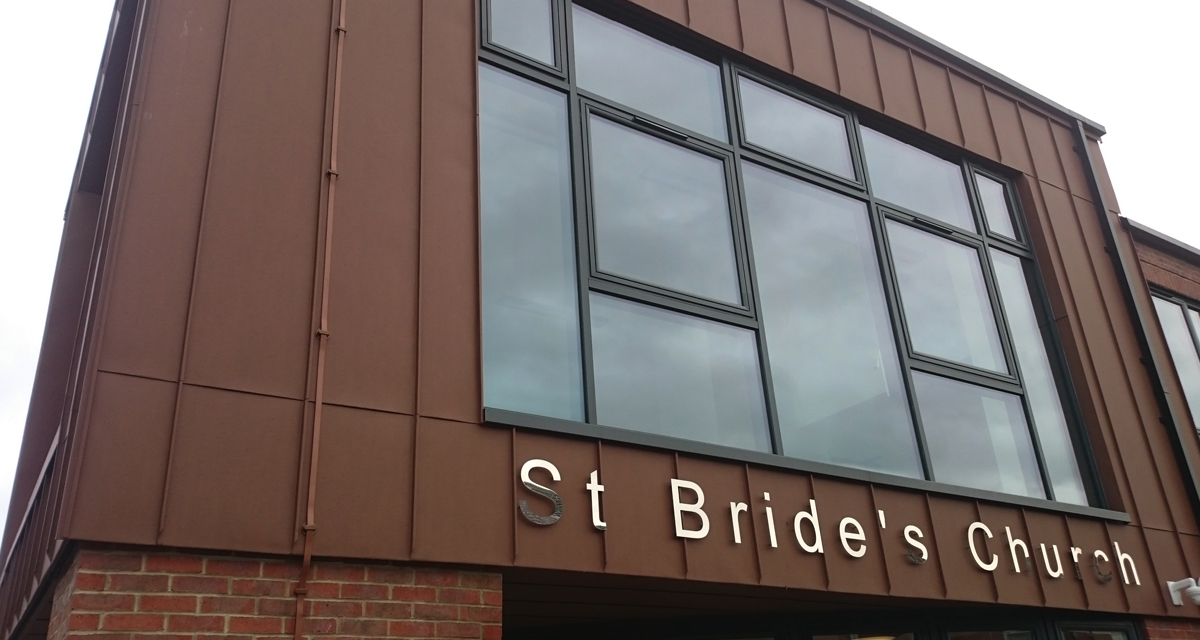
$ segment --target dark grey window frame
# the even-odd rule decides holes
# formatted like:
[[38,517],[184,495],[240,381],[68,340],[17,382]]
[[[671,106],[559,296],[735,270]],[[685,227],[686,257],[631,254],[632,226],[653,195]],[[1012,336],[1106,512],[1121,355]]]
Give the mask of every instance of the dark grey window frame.
[[[1196,326],[1187,311],[1191,310],[1200,313],[1200,303],[1182,296],[1160,286],[1150,285],[1151,295],[1158,298],[1181,307],[1184,311],[1183,316],[1190,333],[1193,346],[1200,356],[1200,326]],[[1193,416],[1200,416],[1200,407],[1193,408],[1188,405],[1189,410]],[[1198,434],[1200,434],[1200,419],[1193,418]],[[1174,371],[1176,366],[1172,355],[1172,367]],[[1187,399],[1183,398],[1185,405],[1187,405]],[[1154,318],[1158,319],[1157,313]]]
[[[742,60],[732,60],[686,33],[603,3],[581,0],[574,3],[720,66],[729,142],[715,140],[576,87],[574,76],[570,0],[552,0],[557,68],[553,68],[488,41],[490,0],[480,0],[479,61],[562,92],[567,97],[570,128],[585,415],[584,423],[484,407],[485,424],[537,429],[862,480],[896,486],[1128,522],[1128,514],[1108,509],[1057,331],[1050,317],[1048,300],[1012,175],[978,157],[873,114],[859,114],[841,99],[813,86],[802,90]],[[755,331],[772,450],[783,451],[765,334],[762,330],[752,243],[748,233],[741,162],[750,162],[866,203],[892,327],[925,478],[914,479],[623,429],[597,423],[588,291],[594,291]],[[597,270],[587,123],[592,114],[722,160],[725,170],[742,305],[728,305]],[[1047,500],[939,483],[934,475],[912,381],[912,371],[920,371],[1025,397],[1015,351],[1001,302],[990,253],[995,248],[1020,258],[1027,271],[1032,301],[1046,345],[1051,345],[1051,363],[1090,506],[1056,502],[1028,401],[1022,402]],[[891,220],[972,248],[978,254],[1009,374],[1002,374],[918,353],[912,349],[884,224]],[[845,178],[745,142],[737,78],[744,77],[844,118],[856,180]],[[925,215],[873,197],[859,130],[864,125],[960,166],[977,232],[959,229]],[[1003,184],[1017,240],[989,232],[974,175],[980,174]]]

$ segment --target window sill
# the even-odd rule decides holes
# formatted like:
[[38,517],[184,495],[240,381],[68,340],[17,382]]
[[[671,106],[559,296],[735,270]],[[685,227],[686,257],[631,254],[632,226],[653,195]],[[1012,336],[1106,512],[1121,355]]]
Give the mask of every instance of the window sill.
[[589,424],[492,408],[484,408],[484,423],[489,426],[521,428],[673,451],[737,462],[748,463],[833,477],[960,498],[973,499],[1014,507],[1020,507],[1100,519],[1127,524],[1132,520],[1126,512],[1027,497],[861,470],[783,456],[598,425]]

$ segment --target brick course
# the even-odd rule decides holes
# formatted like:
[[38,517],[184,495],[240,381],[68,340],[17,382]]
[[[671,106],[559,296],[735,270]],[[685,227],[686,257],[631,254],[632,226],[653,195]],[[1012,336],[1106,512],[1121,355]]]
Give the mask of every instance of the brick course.
[[1143,618],[1142,623],[1144,632],[1147,640],[1200,640],[1200,622],[1184,619],[1148,618]]
[[1145,278],[1150,282],[1194,300],[1200,301],[1200,266],[1195,265],[1153,247],[1139,243],[1135,245]]
[[[211,639],[268,640],[287,638],[293,634],[295,606],[294,591],[299,574],[299,561],[177,553],[82,549],[56,587],[48,640],[207,640]],[[308,586],[303,633],[305,637],[451,638],[473,640],[496,640],[502,637],[501,620],[502,584],[501,575],[452,569],[315,562]]]

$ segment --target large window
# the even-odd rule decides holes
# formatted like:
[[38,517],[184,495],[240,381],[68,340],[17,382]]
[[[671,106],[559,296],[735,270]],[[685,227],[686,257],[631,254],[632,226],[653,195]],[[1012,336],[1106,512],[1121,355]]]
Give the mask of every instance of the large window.
[[1090,503],[1065,384],[1015,195],[1004,176],[899,139],[880,126],[866,126],[851,112],[815,99],[725,60],[706,59],[579,6],[556,0],[485,1],[479,76],[483,246],[484,396],[487,409],[652,434],[665,447],[693,440],[734,458],[742,450],[988,491],[1084,505]]
[[1200,354],[1200,313],[1194,304],[1167,294],[1155,294],[1154,305],[1174,363],[1194,425],[1200,428]]

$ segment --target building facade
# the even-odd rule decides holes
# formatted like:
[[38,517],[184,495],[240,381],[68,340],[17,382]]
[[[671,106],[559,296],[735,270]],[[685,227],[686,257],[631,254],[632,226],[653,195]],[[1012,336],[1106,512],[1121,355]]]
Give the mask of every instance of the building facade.
[[1153,246],[1122,220],[1099,150],[1104,128],[851,0],[118,0],[70,199],[54,290],[2,550],[0,629],[6,638],[357,637],[467,638],[614,637],[960,640],[1149,640],[1200,637],[1200,450],[1173,328],[1154,310],[1199,299],[1151,273]]

